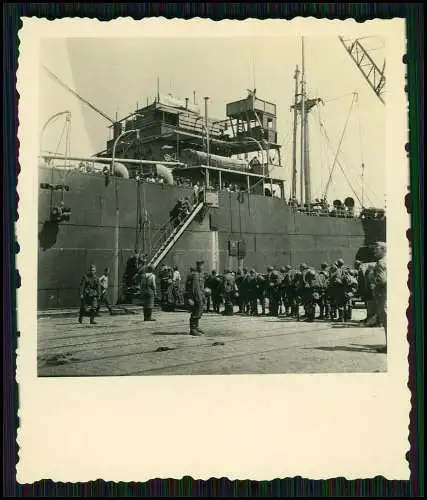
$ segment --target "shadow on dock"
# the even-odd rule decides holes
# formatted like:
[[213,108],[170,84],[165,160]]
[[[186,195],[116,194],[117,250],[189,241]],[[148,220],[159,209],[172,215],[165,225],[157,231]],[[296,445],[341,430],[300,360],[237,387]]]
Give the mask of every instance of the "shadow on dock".
[[373,353],[378,353],[384,349],[384,345],[372,345],[356,344],[352,344],[349,346],[334,346],[314,347],[310,347],[310,349],[314,349],[332,352],[335,351],[358,352]]

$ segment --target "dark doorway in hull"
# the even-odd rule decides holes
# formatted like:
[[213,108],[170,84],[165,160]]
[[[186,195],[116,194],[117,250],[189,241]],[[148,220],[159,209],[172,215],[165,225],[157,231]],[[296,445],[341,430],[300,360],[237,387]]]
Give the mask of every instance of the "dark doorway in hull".
[[59,226],[58,222],[52,221],[47,219],[43,224],[42,228],[38,235],[40,247],[42,251],[46,251],[52,247],[56,244],[59,230]]

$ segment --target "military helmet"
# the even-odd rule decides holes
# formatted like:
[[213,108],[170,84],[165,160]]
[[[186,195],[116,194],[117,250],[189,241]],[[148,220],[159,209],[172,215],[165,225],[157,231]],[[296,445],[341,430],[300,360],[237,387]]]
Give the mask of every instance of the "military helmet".
[[324,261],[321,265],[321,269],[326,269],[328,268],[328,264],[325,262]]
[[316,273],[314,269],[309,269],[308,271],[308,275],[314,277],[316,276]]
[[301,265],[300,263],[300,269],[302,270],[306,270],[308,267],[306,263],[302,263]]
[[268,266],[267,269],[268,272],[274,271],[272,270],[274,269],[273,266]]
[[250,274],[256,274],[256,272],[254,268],[253,267],[250,271]]
[[343,266],[344,264],[344,260],[341,258],[339,258],[336,262],[337,266]]
[[281,273],[285,273],[286,272],[286,268],[285,267],[281,267],[280,270]]
[[285,266],[285,269],[288,271],[292,269],[292,266],[288,264],[288,265]]

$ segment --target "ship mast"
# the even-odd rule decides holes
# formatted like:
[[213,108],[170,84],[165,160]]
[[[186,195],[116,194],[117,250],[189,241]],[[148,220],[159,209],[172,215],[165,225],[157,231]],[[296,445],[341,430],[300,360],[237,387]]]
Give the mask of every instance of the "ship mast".
[[300,168],[300,202],[301,206],[311,203],[311,185],[309,145],[309,131],[308,116],[313,107],[320,102],[324,102],[319,98],[308,98],[306,92],[305,70],[304,37],[302,37],[302,60],[301,83],[301,99],[299,103],[297,102],[298,96],[297,92],[298,84],[297,80],[298,76],[298,66],[295,74],[296,84],[294,113],[294,156],[293,163],[294,169],[292,183],[292,195],[296,197],[296,149],[297,115],[296,111],[299,110],[301,115],[301,135],[300,139],[301,143]]
[[301,84],[301,133],[300,137],[301,143],[301,154],[300,177],[300,203],[303,207],[304,203],[304,185],[305,175],[304,177],[305,169],[305,142],[306,138],[305,131],[305,72],[304,49],[304,37],[302,37],[302,61]]
[[299,75],[299,69],[297,65],[295,72],[295,85],[294,108],[294,113],[293,136],[293,157],[292,180],[292,195],[291,193],[292,200],[295,200],[297,195],[297,130],[298,108],[298,91],[299,81],[298,83]]

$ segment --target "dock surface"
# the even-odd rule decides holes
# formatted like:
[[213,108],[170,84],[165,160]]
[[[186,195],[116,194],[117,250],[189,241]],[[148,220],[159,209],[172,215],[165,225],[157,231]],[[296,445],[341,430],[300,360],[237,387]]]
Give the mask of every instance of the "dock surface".
[[386,371],[386,355],[376,351],[385,341],[383,328],[361,327],[359,321],[365,317],[365,310],[355,310],[353,321],[346,323],[334,323],[322,321],[308,322],[281,317],[249,317],[236,314],[230,318],[209,312],[205,314],[199,324],[206,334],[199,337],[188,336],[189,313],[185,312],[155,312],[156,322],[143,322],[142,310],[138,307],[133,314],[110,316],[105,313],[96,319],[97,325],[90,325],[88,318],[84,318],[82,325],[77,322],[77,315],[53,315],[38,318],[38,376],[49,377],[168,375],[268,374],[305,373],[364,373]]

